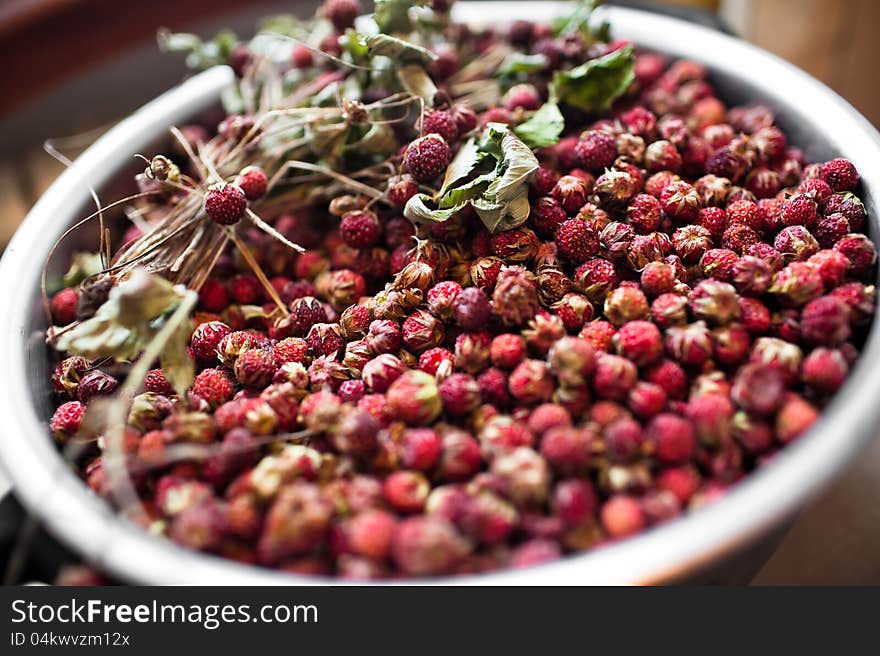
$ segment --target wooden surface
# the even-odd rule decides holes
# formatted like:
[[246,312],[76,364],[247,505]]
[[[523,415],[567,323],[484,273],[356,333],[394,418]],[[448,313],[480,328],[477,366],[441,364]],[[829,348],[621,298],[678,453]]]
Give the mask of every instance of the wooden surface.
[[42,92],[67,79],[111,58],[121,50],[155,39],[157,25],[179,30],[194,23],[246,4],[239,0],[185,0],[180,2],[161,0],[3,0],[0,4],[0,61],[4,61],[2,88],[16,93],[0,93],[0,116],[22,105]]
[[880,87],[877,83],[877,63],[880,58],[880,3],[875,0],[722,0],[721,12],[738,34],[750,41],[788,60],[823,81],[852,103],[875,124],[880,124]]

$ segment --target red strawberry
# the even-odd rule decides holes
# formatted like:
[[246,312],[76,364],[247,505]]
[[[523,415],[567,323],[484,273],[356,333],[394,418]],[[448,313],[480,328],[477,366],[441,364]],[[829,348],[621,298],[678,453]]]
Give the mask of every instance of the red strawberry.
[[362,249],[374,245],[378,240],[381,229],[379,222],[374,213],[366,211],[353,211],[345,214],[340,223],[340,233],[344,242],[353,248]]
[[238,185],[221,183],[212,187],[207,193],[205,199],[205,212],[210,219],[219,225],[232,225],[240,221],[244,215],[247,205],[247,199],[243,190]]
[[246,166],[239,174],[236,179],[235,183],[243,192],[246,198],[251,201],[256,200],[266,194],[268,181],[266,174],[260,167],[254,166]]

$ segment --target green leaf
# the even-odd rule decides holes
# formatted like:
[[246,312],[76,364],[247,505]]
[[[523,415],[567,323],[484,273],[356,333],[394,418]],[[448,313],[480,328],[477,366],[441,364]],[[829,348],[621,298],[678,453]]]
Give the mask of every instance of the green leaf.
[[526,54],[519,52],[511,52],[504,60],[499,67],[496,74],[498,76],[510,76],[520,74],[533,74],[544,70],[548,64],[548,60],[546,56],[542,54]]
[[428,64],[437,59],[437,55],[422,47],[405,40],[394,37],[387,34],[377,34],[365,37],[364,42],[369,51],[370,56],[383,56],[391,58],[403,63],[415,63]]
[[65,274],[63,280],[64,286],[69,287],[75,286],[87,278],[96,274],[103,270],[103,266],[101,257],[99,253],[83,252],[75,252],[72,258],[71,266]]
[[539,163],[531,149],[510,131],[505,131],[501,138],[500,144],[503,155],[497,170],[501,175],[493,180],[486,192],[486,196],[497,199],[503,202],[517,198],[523,190],[527,188],[528,183],[539,167]]
[[564,128],[564,119],[556,103],[548,102],[541,107],[527,120],[514,128],[514,133],[526,144],[533,149],[547,147],[557,143]]
[[439,193],[442,195],[448,190],[451,185],[469,175],[475,167],[482,160],[482,155],[479,150],[474,139],[470,138],[459,150],[448,167]]
[[489,123],[478,143],[473,138],[464,145],[448,168],[442,189],[433,197],[421,193],[410,199],[404,209],[404,216],[416,223],[445,221],[470,204],[490,231],[506,230],[522,224],[529,217],[528,185],[538,167],[538,162],[531,149],[504,124]]
[[164,28],[159,30],[157,37],[160,49],[164,52],[182,52],[187,53],[187,65],[194,69],[202,69],[227,62],[238,40],[235,34],[229,30],[222,31],[215,35],[213,39],[204,41],[195,34],[183,33],[174,33]]
[[408,200],[404,210],[404,216],[412,222],[417,224],[435,222],[443,222],[447,220],[462,209],[467,203],[463,202],[444,209],[433,207],[436,203],[431,197],[426,194],[417,194]]
[[58,349],[83,356],[91,360],[110,357],[118,361],[129,361],[134,359],[158,331],[163,317],[176,308],[188,291],[183,286],[175,285],[155,274],[151,274],[142,269],[135,269],[129,277],[112,288],[106,301],[101,305],[93,316],[60,335],[56,345]]
[[573,34],[580,34],[584,40],[588,45],[596,41],[596,33],[591,26],[590,22],[593,13],[598,3],[593,0],[580,0],[575,7],[571,14],[553,21],[552,25],[555,37]]
[[635,59],[632,46],[628,46],[589,61],[569,71],[556,71],[551,84],[551,100],[565,103],[589,113],[607,109],[615,99],[625,93],[634,79],[634,67]]
[[495,172],[493,170],[464,183],[460,186],[449,190],[440,197],[439,204],[440,209],[454,206],[481,197],[485,192],[495,177]]
[[342,48],[351,55],[352,59],[356,62],[365,60],[369,56],[370,48],[367,42],[367,37],[351,29],[349,29],[341,36],[339,42]]
[[375,0],[375,20],[381,32],[388,34],[393,33],[408,33],[413,31],[413,23],[410,14],[410,8],[417,6],[425,6],[426,0]]

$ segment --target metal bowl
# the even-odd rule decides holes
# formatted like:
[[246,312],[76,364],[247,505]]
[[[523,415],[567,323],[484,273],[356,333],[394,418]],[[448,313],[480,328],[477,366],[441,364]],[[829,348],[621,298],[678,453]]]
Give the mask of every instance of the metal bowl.
[[[0,459],[21,501],[42,519],[51,532],[94,564],[121,579],[136,583],[235,584],[320,583],[328,580],[280,574],[183,549],[151,535],[119,518],[73,474],[48,437],[45,422],[53,407],[47,378],[48,356],[44,343],[44,320],[38,299],[41,264],[54,240],[89,209],[89,183],[106,192],[131,168],[131,153],[146,152],[174,125],[214,104],[231,77],[229,69],[219,68],[200,74],[155,100],[112,129],[77,160],[36,204],[10,244],[0,264],[0,313],[7,318],[0,336],[0,366],[8,382],[0,399],[0,416],[5,417],[0,442]],[[431,582],[495,584],[654,583],[722,577],[744,552],[757,549],[785,527],[797,511],[828,483],[874,434],[880,411],[873,391],[880,389],[880,330],[875,322],[849,379],[811,431],[713,505],[618,544],[530,569],[437,580]],[[877,236],[880,190],[880,135],[856,110],[833,92],[794,66],[743,42],[686,22],[630,9],[603,8],[617,38],[630,39],[644,48],[705,63],[722,97],[733,104],[760,101],[771,106],[790,139],[814,162],[842,155],[853,161],[862,174],[862,197],[868,209],[872,235]],[[456,4],[458,19],[474,22],[523,18],[545,20],[566,9],[563,3],[492,2]],[[60,252],[55,261],[62,262],[69,253]]]

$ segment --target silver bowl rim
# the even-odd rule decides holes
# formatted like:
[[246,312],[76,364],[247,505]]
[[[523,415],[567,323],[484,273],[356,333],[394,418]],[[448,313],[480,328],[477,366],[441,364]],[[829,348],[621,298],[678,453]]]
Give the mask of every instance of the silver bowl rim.
[[[643,584],[674,581],[752,543],[791,516],[821,490],[875,433],[880,407],[869,392],[880,388],[880,328],[875,320],[853,374],[808,434],[783,450],[772,462],[748,477],[717,502],[643,534],[600,549],[529,569],[406,582],[425,584]],[[286,575],[183,549],[120,519],[70,471],[46,435],[45,423],[33,408],[28,385],[11,382],[0,396],[0,416],[6,417],[0,436],[0,460],[18,496],[44,523],[48,530],[98,567],[133,583],[254,585],[343,583],[336,579]],[[230,70],[220,66],[197,75],[149,103],[106,133],[57,179],[30,212],[8,246],[0,266],[0,311],[8,320],[0,338],[0,370],[6,371],[7,381],[24,381],[30,372],[25,345],[42,336],[29,334],[29,320],[35,283],[48,245],[73,220],[72,209],[86,206],[89,182],[99,189],[140,148],[166,134],[167,128],[210,106],[233,78]],[[878,198],[880,189],[875,172],[880,171],[880,133],[839,95],[786,61],[739,40],[681,20],[627,8],[602,7],[618,38],[630,39],[642,47],[703,62],[707,67],[742,77],[747,71],[750,86],[772,98],[781,87],[798,99],[799,118],[826,117],[824,136],[862,171],[864,185]],[[463,2],[454,6],[457,19],[484,24],[488,16],[504,17],[497,22],[551,17],[565,10],[566,2]],[[877,216],[871,216],[872,228],[877,235]]]

